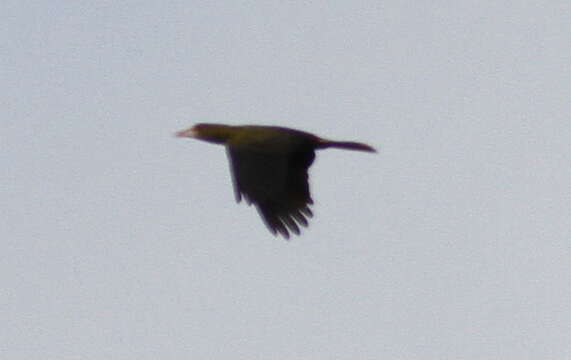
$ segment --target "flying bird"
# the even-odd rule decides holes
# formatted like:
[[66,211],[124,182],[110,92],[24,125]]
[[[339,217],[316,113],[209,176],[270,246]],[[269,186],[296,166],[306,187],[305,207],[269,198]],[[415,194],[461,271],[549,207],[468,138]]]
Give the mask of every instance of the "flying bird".
[[300,226],[308,226],[308,218],[314,216],[309,206],[313,204],[308,183],[308,169],[315,159],[315,150],[334,148],[371,152],[377,151],[370,146],[359,142],[327,140],[303,131],[283,127],[250,125],[236,126],[218,124],[200,123],[190,128],[176,132],[175,136],[193,138],[225,146],[230,163],[234,191],[237,203],[243,198],[249,205],[254,204],[267,227],[274,235],[278,234],[289,240],[290,232],[300,235]]

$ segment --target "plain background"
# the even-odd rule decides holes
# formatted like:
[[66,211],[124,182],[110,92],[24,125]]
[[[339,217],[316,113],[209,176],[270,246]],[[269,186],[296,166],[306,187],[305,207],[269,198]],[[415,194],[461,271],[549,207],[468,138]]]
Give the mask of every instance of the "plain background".
[[[0,358],[9,359],[571,359],[571,199],[569,189],[571,178],[571,6],[569,1],[97,1],[4,1],[0,3],[1,200],[0,233]],[[303,235],[288,242],[270,235],[253,208],[235,204],[224,148],[171,136],[174,132],[198,122],[270,124],[300,128],[333,139],[366,141],[380,150],[377,155],[335,150],[320,152],[311,172],[315,217]]]

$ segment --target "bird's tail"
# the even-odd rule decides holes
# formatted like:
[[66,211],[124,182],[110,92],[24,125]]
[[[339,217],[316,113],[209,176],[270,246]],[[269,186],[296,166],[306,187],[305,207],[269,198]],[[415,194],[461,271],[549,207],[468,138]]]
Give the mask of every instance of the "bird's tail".
[[339,148],[343,149],[361,151],[372,152],[376,152],[376,149],[366,144],[357,142],[345,141],[335,141],[323,139],[319,139],[319,143],[318,147],[319,149],[332,148]]

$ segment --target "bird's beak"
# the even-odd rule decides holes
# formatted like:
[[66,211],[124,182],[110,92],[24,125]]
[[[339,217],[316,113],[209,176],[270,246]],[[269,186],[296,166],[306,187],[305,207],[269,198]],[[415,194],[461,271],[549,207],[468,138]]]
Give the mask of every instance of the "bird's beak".
[[189,137],[191,138],[196,137],[196,132],[193,127],[190,128],[182,130],[179,131],[174,134],[175,137]]

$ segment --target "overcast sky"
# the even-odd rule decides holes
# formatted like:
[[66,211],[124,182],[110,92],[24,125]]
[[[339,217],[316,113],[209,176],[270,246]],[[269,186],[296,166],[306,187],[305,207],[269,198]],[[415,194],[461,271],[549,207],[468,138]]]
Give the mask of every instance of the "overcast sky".
[[[112,1],[4,1],[0,3],[1,188],[0,249],[0,357],[4,359],[483,359],[571,359],[571,124],[571,6],[568,0],[520,1]],[[310,172],[315,216],[303,234],[289,242],[271,236],[252,207],[235,204],[226,156],[222,147],[172,136],[173,132],[198,122],[269,124],[300,128],[332,139],[364,141],[380,149],[378,154],[331,150],[320,152]]]

